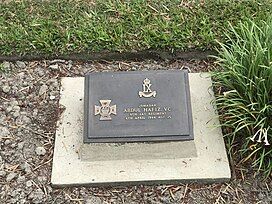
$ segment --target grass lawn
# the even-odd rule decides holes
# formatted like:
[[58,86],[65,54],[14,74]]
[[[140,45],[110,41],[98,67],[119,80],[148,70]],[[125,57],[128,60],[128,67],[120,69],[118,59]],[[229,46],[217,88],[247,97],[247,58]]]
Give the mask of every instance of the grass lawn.
[[243,0],[239,1],[229,0],[221,0],[219,1],[207,0],[188,2],[173,0],[133,0],[127,1],[99,0],[93,1],[83,0],[75,1],[61,0],[59,1],[15,1],[8,3],[0,4],[0,55],[42,55],[40,54],[53,55],[87,52],[114,51],[134,51],[150,49],[159,49],[173,51],[182,51],[194,49],[202,50],[209,49],[213,49],[217,46],[216,39],[225,43],[227,39],[225,33],[228,28],[228,21],[234,26],[240,21],[246,18],[265,20],[272,11],[272,0]]

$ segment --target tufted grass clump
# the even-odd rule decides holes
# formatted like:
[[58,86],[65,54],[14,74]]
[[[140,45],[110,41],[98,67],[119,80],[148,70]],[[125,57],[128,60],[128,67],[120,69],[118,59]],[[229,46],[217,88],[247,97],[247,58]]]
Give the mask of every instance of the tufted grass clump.
[[268,21],[256,23],[250,20],[239,24],[236,28],[231,26],[232,37],[228,37],[228,44],[220,44],[219,56],[215,58],[222,69],[217,72],[213,73],[214,85],[217,92],[215,101],[219,112],[221,122],[225,135],[228,147],[231,153],[235,147],[242,163],[249,163],[251,167],[266,178],[272,175],[272,16]]

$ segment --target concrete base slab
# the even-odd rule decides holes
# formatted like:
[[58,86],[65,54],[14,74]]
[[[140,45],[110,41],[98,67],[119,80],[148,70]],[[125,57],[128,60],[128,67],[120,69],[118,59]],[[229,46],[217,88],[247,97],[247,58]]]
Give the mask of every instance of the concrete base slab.
[[222,134],[221,129],[217,127],[219,123],[216,111],[210,102],[214,97],[211,88],[211,79],[205,74],[193,73],[189,75],[193,119],[194,133],[195,138],[193,142],[188,142],[144,143],[117,145],[112,144],[96,145],[83,145],[83,114],[84,78],[62,78],[62,84],[60,105],[64,106],[65,110],[59,121],[56,134],[52,173],[51,181],[54,186],[79,185],[120,184],[125,185],[139,183],[170,183],[186,181],[213,182],[223,182],[229,180],[231,176],[229,165]]

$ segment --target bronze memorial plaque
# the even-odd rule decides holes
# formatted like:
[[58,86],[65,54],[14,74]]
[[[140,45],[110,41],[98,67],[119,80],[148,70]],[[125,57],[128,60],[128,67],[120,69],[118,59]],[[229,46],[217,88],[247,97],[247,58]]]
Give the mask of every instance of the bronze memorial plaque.
[[121,72],[93,73],[87,74],[85,78],[84,121],[84,143],[111,142],[129,142],[152,141],[193,140],[193,126],[189,88],[188,71],[174,70],[176,71],[163,71]]

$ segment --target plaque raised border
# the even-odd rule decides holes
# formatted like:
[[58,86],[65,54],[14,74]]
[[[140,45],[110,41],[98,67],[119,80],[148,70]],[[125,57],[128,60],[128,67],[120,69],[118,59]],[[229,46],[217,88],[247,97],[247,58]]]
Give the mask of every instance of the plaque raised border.
[[[194,138],[193,133],[193,126],[188,74],[188,70],[169,70],[165,71],[144,71],[114,72],[90,73],[85,76],[84,101],[84,130],[83,143],[98,143],[131,142],[144,142],[167,141],[191,140]],[[151,120],[145,120],[146,124],[143,124],[149,128],[147,124],[150,123],[151,128],[150,132],[139,129],[136,131],[132,121],[118,118],[122,113],[124,116],[124,104],[119,102],[117,97],[112,94],[115,92],[119,94],[120,100],[129,101],[133,104],[133,100],[150,100],[154,101],[159,100],[162,93],[162,88],[158,90],[160,86],[156,80],[156,77],[162,77],[162,74],[169,78],[171,84],[171,77],[181,76],[183,80],[173,82],[183,90],[181,94],[184,99],[183,106],[178,109],[186,109],[186,116],[175,116],[175,118],[180,118],[187,124],[185,128],[187,130],[180,134],[178,127],[170,128],[167,132],[163,126],[172,125],[166,120],[162,120],[155,122]],[[137,78],[138,86],[128,87],[127,92],[120,93],[120,84],[130,77],[132,79]],[[135,136],[133,133],[133,129],[127,136],[124,132],[124,128],[134,128]],[[135,92],[135,99],[130,96],[127,97],[131,99],[124,99],[128,92]],[[161,109],[165,108],[165,117],[167,117],[167,107],[152,107],[154,108],[149,110]],[[152,127],[156,125],[163,130],[161,134]],[[175,95],[174,91],[179,90],[177,86],[171,95]],[[141,123],[142,122],[134,120],[136,124]],[[117,128],[118,125],[123,127],[123,129]],[[183,124],[180,123],[180,130]],[[179,100],[174,102],[178,104]],[[99,93],[100,89],[103,93]],[[137,110],[130,110],[136,112]],[[172,114],[178,114],[176,112]],[[169,90],[164,90],[169,92]]]

